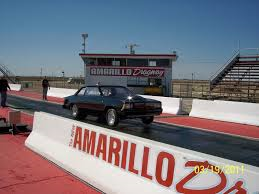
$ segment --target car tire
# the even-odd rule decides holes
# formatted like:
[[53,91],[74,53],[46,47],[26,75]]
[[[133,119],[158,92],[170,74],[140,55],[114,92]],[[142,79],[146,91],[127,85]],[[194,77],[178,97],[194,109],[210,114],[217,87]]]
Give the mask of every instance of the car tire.
[[153,122],[154,118],[154,116],[148,116],[150,117],[146,117],[142,118],[142,122],[145,124],[149,124]]
[[113,127],[117,125],[119,121],[119,118],[117,112],[114,108],[111,108],[106,111],[105,119],[106,117],[106,122],[108,126]]
[[71,107],[72,115],[74,119],[81,120],[85,118],[86,116],[86,115],[81,109],[80,110],[76,104],[73,104]]

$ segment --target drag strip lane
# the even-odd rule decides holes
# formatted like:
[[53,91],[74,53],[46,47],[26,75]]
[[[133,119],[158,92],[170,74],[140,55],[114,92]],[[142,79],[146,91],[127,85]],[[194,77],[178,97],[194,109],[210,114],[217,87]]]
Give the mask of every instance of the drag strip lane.
[[[172,126],[156,123],[154,123],[148,127],[142,124],[142,122],[138,120],[124,120],[116,128],[110,129],[157,141],[192,150],[205,153],[216,156],[256,166],[259,166],[259,142],[251,140],[235,137],[228,136],[221,134],[217,134],[185,127]],[[10,107],[17,108],[26,112],[31,113],[37,111],[41,111],[61,116],[68,118],[72,118],[71,114],[69,110],[63,109],[61,105],[46,102],[27,99],[20,97],[8,95],[8,101],[7,101]],[[104,127],[108,127],[97,122],[95,117],[90,117],[82,122],[86,122]]]

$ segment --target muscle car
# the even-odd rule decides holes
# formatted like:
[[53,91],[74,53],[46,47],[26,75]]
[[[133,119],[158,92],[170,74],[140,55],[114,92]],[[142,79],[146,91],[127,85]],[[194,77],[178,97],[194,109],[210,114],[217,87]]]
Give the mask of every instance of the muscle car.
[[79,120],[83,119],[88,115],[92,115],[102,117],[109,126],[116,126],[120,120],[124,119],[135,118],[140,118],[144,124],[148,124],[152,123],[155,115],[159,115],[162,113],[161,102],[159,101],[146,98],[136,95],[130,90],[128,88],[121,86],[97,85],[81,87],[74,95],[66,97],[64,100],[63,108],[70,109],[74,118]]

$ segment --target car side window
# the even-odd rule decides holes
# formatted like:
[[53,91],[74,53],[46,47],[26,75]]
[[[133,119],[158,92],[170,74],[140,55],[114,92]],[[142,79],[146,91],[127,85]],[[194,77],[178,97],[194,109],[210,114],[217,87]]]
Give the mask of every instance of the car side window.
[[83,96],[85,94],[86,88],[82,88],[78,93],[77,95],[79,96]]
[[101,89],[103,96],[111,96],[111,88],[105,87],[101,87]]
[[87,89],[85,95],[96,96],[100,96],[100,92],[98,87],[87,87]]

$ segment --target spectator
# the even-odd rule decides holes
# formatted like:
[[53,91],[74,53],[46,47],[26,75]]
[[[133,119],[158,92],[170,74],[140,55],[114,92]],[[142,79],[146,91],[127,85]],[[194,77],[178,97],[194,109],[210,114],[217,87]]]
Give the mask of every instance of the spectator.
[[47,80],[46,75],[45,77],[42,81],[43,95],[43,100],[47,100],[47,95],[48,89],[50,89],[49,81]]
[[7,93],[7,87],[10,91],[11,89],[8,83],[8,82],[3,75],[3,77],[2,77],[1,77],[0,81],[0,85],[1,101],[1,105],[3,108],[6,107]]

